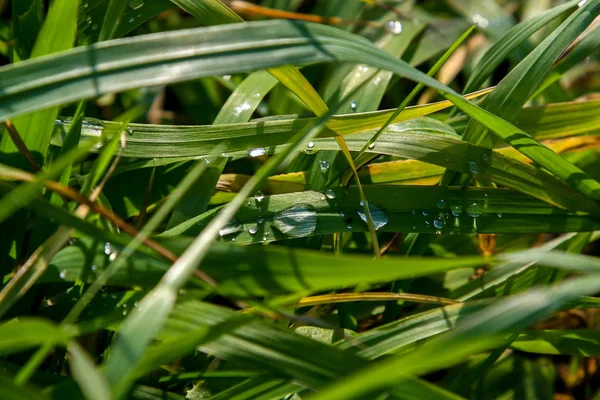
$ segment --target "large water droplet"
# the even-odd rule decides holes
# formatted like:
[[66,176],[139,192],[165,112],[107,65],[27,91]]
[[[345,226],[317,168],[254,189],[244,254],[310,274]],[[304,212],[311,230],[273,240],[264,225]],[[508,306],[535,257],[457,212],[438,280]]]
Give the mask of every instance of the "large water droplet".
[[[385,226],[388,222],[388,217],[384,209],[378,207],[371,204],[369,204],[369,209],[371,216],[374,228],[377,230]],[[367,224],[367,217],[364,210],[359,210],[358,213],[359,217]]]
[[248,229],[248,233],[251,235],[255,235],[258,231],[258,228],[255,226],[253,226]]
[[334,191],[332,189],[328,189],[325,191],[325,195],[327,199],[335,199],[336,195]]
[[446,207],[446,201],[444,199],[440,199],[437,204],[438,208],[443,209],[447,208]]
[[438,217],[435,218],[433,222],[434,226],[439,229],[443,229],[445,225],[443,218],[438,216]]
[[219,235],[222,237],[228,236],[234,234],[241,232],[244,228],[242,224],[238,220],[234,218],[224,227],[219,230]]
[[469,170],[474,174],[478,174],[479,172],[479,165],[475,162],[469,162]]
[[452,206],[452,215],[454,215],[456,217],[460,216],[462,212],[462,210],[460,206]]
[[389,32],[396,35],[400,34],[402,31],[402,25],[400,21],[389,21],[386,28],[388,32]]
[[319,165],[321,172],[321,173],[326,174],[328,171],[330,167],[330,165],[328,161],[324,160],[319,160]]
[[476,218],[482,215],[482,206],[476,203],[471,203],[473,204],[469,205],[466,209],[467,214],[471,217]]
[[373,150],[375,146],[375,143],[371,143],[368,145],[368,149]]
[[299,204],[285,209],[273,216],[272,223],[275,228],[285,234],[294,237],[301,237],[310,235],[315,231],[317,223],[317,214],[312,206],[307,204]]
[[140,8],[144,5],[144,0],[130,0],[129,5],[129,7],[135,10],[139,9]]
[[264,148],[256,148],[248,150],[248,155],[251,157],[255,157],[264,156],[266,153],[266,149]]

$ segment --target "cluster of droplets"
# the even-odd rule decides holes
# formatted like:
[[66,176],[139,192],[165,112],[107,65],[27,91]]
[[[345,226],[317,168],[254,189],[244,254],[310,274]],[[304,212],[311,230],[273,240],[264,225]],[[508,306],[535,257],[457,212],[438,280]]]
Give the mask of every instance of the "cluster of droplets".
[[479,14],[474,14],[472,18],[472,22],[477,25],[481,28],[486,28],[489,26],[489,22],[486,18]]
[[326,160],[319,160],[318,162],[319,168],[322,174],[327,175],[327,174],[329,171],[330,167],[330,163]]
[[109,242],[106,242],[104,246],[104,254],[108,256],[110,261],[114,261],[118,255],[118,253],[112,246]]
[[399,35],[402,31],[402,25],[400,21],[389,21],[386,26],[387,31],[395,35]]

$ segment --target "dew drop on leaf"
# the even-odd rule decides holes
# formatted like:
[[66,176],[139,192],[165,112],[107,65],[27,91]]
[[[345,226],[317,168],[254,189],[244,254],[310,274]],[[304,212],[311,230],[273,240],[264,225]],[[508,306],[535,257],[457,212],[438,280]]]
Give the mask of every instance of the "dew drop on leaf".
[[401,33],[402,31],[402,25],[400,21],[389,21],[386,28],[388,32],[393,33],[391,34],[397,35]]
[[272,226],[284,234],[294,237],[302,237],[311,235],[315,231],[317,223],[317,213],[311,205],[305,204],[299,204],[287,208],[275,214],[272,219]]
[[255,157],[264,156],[266,153],[266,149],[264,148],[254,148],[249,150],[248,151],[248,155],[251,157]]
[[[385,226],[388,222],[388,217],[384,209],[373,205],[369,204],[369,209],[374,228],[377,230]],[[358,213],[359,217],[367,224],[367,217],[364,210],[359,210]]]

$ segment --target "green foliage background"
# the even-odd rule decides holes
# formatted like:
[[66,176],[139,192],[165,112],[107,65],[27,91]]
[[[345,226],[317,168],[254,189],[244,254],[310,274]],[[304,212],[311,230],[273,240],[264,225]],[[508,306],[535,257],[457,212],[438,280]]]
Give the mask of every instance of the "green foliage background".
[[600,0],[447,0],[443,1],[307,0],[222,1],[218,0],[0,0],[0,221],[0,364],[1,398],[170,399],[600,399],[598,380],[600,264],[597,243],[600,229],[599,96]]

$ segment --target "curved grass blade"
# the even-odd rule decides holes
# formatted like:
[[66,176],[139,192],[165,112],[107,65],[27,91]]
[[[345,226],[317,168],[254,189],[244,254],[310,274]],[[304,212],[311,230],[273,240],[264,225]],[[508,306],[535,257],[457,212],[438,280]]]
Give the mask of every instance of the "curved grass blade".
[[[588,27],[600,10],[600,1],[589,0],[571,15],[522,61],[499,83],[494,91],[487,98],[482,105],[484,109],[508,121],[512,121],[525,103],[541,83],[553,64],[567,47]],[[465,132],[464,140],[487,147],[492,147],[498,138],[485,134],[487,126],[482,126],[479,121],[472,121]],[[517,148],[518,144],[512,146]]]
[[[176,35],[170,34],[130,39],[125,42],[115,41],[109,44],[68,52],[60,56],[22,62],[18,66],[0,69],[8,79],[0,82],[0,91],[16,85],[11,75],[19,76],[19,82],[23,82],[22,70],[26,70],[30,80],[6,98],[0,98],[0,118],[33,107],[40,107],[46,102],[54,102],[85,97],[112,88],[112,90],[134,87],[140,83],[149,84],[170,81],[178,81],[208,75],[218,66],[220,73],[244,71],[294,62],[316,62],[320,61],[368,59],[370,64],[383,69],[387,69],[436,89],[461,109],[524,154],[591,198],[600,198],[600,185],[579,169],[506,121],[470,103],[451,89],[354,36],[328,27],[278,21],[228,25],[224,27],[202,28],[198,30],[178,31]],[[76,71],[72,79],[65,83],[59,71],[64,68],[59,65],[53,76],[53,83],[40,82],[31,76],[36,73],[29,68],[40,67],[45,63],[68,62],[68,64],[88,64],[87,57],[92,48],[99,60],[96,70],[103,72],[95,73],[86,67]],[[168,69],[161,64],[148,64],[148,45],[154,49],[161,41],[172,42],[175,36],[179,45],[172,47],[165,45],[160,55],[152,54],[151,59],[166,59],[170,57],[179,57],[181,46],[187,48],[186,55],[194,42],[210,43],[210,53],[220,52],[219,57],[193,56],[179,62],[171,62]],[[262,39],[262,47],[253,47],[251,55],[246,55],[251,62],[233,64],[236,54],[231,47],[248,45],[248,38],[253,37],[252,32],[258,29],[263,33],[266,28],[278,37],[270,40]],[[112,65],[104,58],[120,46],[127,48],[131,53],[129,58]],[[61,89],[61,96],[35,93],[36,105],[31,104],[32,98],[26,94],[41,85],[48,90],[53,86]],[[600,3],[591,2],[573,14],[587,21],[590,4],[600,7]],[[107,87],[102,85],[109,77],[111,82]],[[294,50],[284,51],[285,43]],[[93,88],[88,85],[90,80],[97,83]],[[319,37],[319,45],[315,46],[315,37]],[[236,38],[235,45],[231,42],[232,36]],[[7,99],[11,105],[7,111]],[[224,36],[228,42],[223,44]],[[189,32],[195,33],[190,38]]]
[[481,86],[484,82],[510,53],[523,43],[534,33],[549,23],[577,6],[578,1],[572,1],[563,5],[552,8],[534,17],[511,28],[488,49],[481,58],[480,62],[475,66],[463,91],[465,93],[475,90]]

